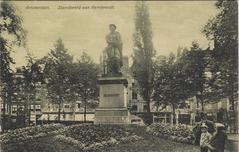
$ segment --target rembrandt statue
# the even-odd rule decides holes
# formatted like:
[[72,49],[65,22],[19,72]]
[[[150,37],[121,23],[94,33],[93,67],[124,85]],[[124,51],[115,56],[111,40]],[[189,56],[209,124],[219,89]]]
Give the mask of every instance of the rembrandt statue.
[[121,39],[120,33],[116,31],[116,25],[112,24],[110,24],[109,27],[110,33],[107,35],[106,36],[107,47],[104,49],[103,54],[103,63],[104,75],[111,76],[119,76],[121,75],[121,71],[120,70],[122,66],[122,47],[123,45]]
[[122,63],[122,43],[120,33],[116,31],[116,25],[110,23],[109,28],[110,32],[106,35],[106,39],[107,45],[103,51],[103,61],[101,55],[101,65],[103,73],[101,77],[98,78],[99,92],[99,107],[95,111],[94,124],[130,124],[131,120],[130,119],[130,115],[129,111],[127,107],[128,101],[127,93],[128,79],[122,75],[121,71]]

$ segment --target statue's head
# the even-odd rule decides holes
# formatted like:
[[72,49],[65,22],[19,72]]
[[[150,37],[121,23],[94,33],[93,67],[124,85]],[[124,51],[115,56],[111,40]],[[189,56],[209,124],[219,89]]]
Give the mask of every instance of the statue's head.
[[109,24],[109,28],[111,32],[114,32],[116,29],[116,25],[114,24]]

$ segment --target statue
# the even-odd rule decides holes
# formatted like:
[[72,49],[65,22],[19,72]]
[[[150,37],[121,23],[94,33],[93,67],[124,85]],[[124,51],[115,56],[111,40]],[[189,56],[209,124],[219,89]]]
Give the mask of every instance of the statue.
[[104,72],[103,70],[104,75],[111,76],[113,76],[122,75],[120,71],[120,69],[122,66],[122,43],[120,33],[116,31],[116,25],[112,24],[109,25],[110,32],[107,36],[106,34],[106,41],[108,45],[107,46],[104,50],[103,53],[103,66]]

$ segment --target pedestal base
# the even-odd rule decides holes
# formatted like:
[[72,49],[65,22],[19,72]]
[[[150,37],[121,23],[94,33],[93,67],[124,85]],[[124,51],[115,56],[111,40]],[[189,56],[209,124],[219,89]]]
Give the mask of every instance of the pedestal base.
[[97,124],[128,124],[130,123],[129,112],[127,108],[127,85],[128,83],[126,78],[122,77],[100,77],[98,81],[99,87],[99,91],[100,101],[99,106],[100,107],[95,110],[95,116],[94,123]]
[[128,124],[130,123],[129,112],[127,108],[98,108],[100,109],[96,109],[95,114],[94,124]]

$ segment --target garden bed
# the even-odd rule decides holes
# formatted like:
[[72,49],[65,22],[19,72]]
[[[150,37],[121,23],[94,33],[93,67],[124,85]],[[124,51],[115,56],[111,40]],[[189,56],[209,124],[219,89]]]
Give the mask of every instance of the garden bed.
[[82,124],[74,125],[70,126],[66,126],[58,124],[53,124],[49,125],[29,127],[8,132],[0,136],[0,142],[3,152],[8,152],[19,151],[17,152],[26,151],[46,151],[46,148],[53,152],[56,151],[63,151],[66,149],[71,152],[72,151],[76,152],[77,151],[98,151],[103,148],[115,145],[122,143],[128,143],[137,141],[142,139],[141,137],[137,136],[129,126],[117,125],[104,125]]
[[153,124],[147,127],[146,131],[150,134],[156,136],[166,139],[167,139],[178,142],[189,144],[193,144],[194,140],[194,138],[192,128],[185,125],[175,125],[167,124],[155,123],[157,124]]
[[22,142],[28,142],[29,140],[33,140],[42,137],[47,136],[51,134],[51,135],[58,134],[61,129],[63,132],[64,125],[58,124],[49,124],[51,125],[34,126],[23,128],[18,129],[14,130],[11,130],[1,135],[0,136],[0,143],[3,144],[17,143]]
[[69,144],[75,147],[80,150],[85,151],[96,151],[106,146],[110,146],[121,143],[128,142],[133,142],[141,139],[142,138],[134,134],[134,132],[130,131],[127,126],[113,125],[94,125],[90,124],[86,125],[82,124],[83,125],[77,125],[69,126],[65,128],[65,132],[61,135],[59,135],[55,137],[56,141],[58,141]]

